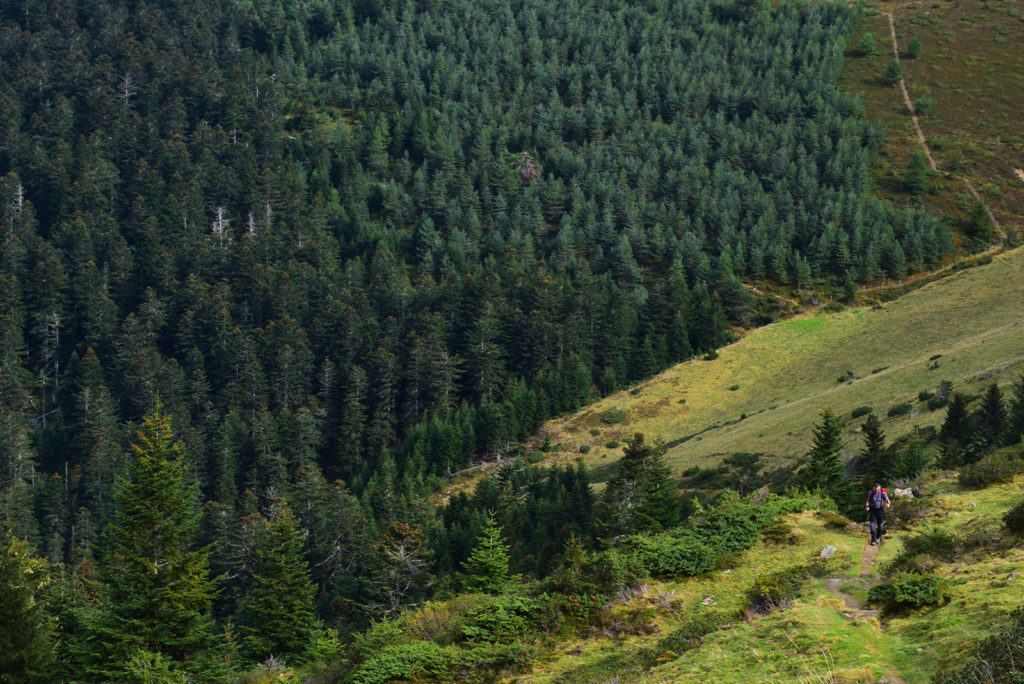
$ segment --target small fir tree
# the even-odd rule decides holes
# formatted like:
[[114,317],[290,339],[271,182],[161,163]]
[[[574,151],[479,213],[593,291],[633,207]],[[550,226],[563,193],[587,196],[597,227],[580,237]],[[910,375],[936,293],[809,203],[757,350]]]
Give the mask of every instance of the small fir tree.
[[801,480],[806,487],[811,488],[819,487],[837,502],[842,505],[847,501],[849,492],[845,475],[845,469],[840,453],[842,445],[842,420],[827,407],[822,413],[820,422],[816,423],[813,430],[813,441],[801,474]]
[[916,195],[923,194],[927,188],[928,168],[926,158],[922,150],[915,150],[911,155],[903,177],[903,181],[909,192]]
[[878,418],[874,414],[870,414],[862,427],[862,432],[864,439],[864,444],[856,464],[856,474],[861,477],[862,483],[870,486],[871,482],[883,480],[889,476],[888,469],[888,453],[885,441],[885,436]]
[[599,502],[599,512],[594,516],[606,536],[613,536],[648,531],[660,531],[677,525],[679,521],[679,505],[670,471],[664,461],[664,447],[658,443],[646,444],[642,433],[636,433],[625,449],[615,474],[609,480]]
[[981,200],[977,200],[974,204],[969,215],[966,231],[968,237],[975,248],[981,248],[987,245],[991,242],[994,230],[994,224],[986,206]]
[[501,526],[496,522],[493,514],[489,514],[484,528],[477,540],[477,544],[463,565],[462,583],[468,591],[498,594],[505,592],[509,586],[518,580],[520,576],[509,574],[509,547],[503,538]]
[[1009,416],[1005,400],[997,384],[993,383],[988,389],[975,416],[976,434],[978,444],[980,448],[988,450],[1002,443],[1004,434],[1007,429]]
[[243,614],[245,622],[242,628],[246,645],[259,662],[269,656],[302,656],[309,647],[320,626],[313,609],[315,587],[310,578],[310,571],[304,556],[304,539],[298,521],[284,500],[275,504],[269,520],[260,518],[261,527],[252,582],[243,601]]
[[941,465],[946,468],[955,468],[973,461],[972,446],[974,435],[974,426],[972,417],[968,410],[966,400],[962,393],[956,393],[947,408],[947,414],[939,433],[939,441],[941,457]]
[[885,72],[884,77],[885,81],[892,85],[896,85],[903,77],[903,71],[898,61],[894,58],[889,64]]
[[857,52],[862,56],[872,56],[876,54],[877,50],[877,39],[873,33],[867,32],[860,40],[857,47]]
[[921,40],[916,36],[911,38],[908,44],[907,55],[910,59],[915,59],[921,56],[923,52],[923,45]]

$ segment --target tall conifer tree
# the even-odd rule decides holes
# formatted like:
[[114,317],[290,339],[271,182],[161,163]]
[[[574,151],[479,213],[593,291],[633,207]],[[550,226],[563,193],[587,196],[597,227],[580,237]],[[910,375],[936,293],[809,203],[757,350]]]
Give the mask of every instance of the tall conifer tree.
[[90,679],[111,681],[125,678],[125,663],[154,657],[174,670],[208,681],[217,679],[220,672],[212,651],[216,640],[210,612],[216,584],[209,576],[208,561],[211,548],[192,549],[200,517],[196,504],[196,485],[189,481],[181,443],[174,440],[169,418],[157,409],[145,419],[134,447],[137,457],[129,466],[129,478],[116,486],[116,512],[101,561],[99,603],[84,616],[87,641],[73,646],[81,666],[81,674]]

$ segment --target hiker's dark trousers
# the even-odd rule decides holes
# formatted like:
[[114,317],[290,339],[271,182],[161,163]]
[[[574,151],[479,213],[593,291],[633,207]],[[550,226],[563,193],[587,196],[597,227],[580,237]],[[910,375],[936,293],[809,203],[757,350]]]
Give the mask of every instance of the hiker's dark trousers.
[[879,540],[883,534],[884,528],[884,509],[880,508],[871,508],[869,514],[869,523],[872,542]]

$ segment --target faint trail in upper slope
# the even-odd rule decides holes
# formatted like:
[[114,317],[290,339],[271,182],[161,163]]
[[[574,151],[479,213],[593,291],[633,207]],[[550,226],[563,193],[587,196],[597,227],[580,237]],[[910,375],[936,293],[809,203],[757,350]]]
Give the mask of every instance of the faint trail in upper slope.
[[[905,80],[900,76],[899,83],[907,109],[910,113],[913,125],[919,142],[932,169],[938,171],[937,166],[922,130],[914,107],[909,95]],[[892,39],[894,59],[901,67],[898,43],[895,31],[894,18],[892,12],[885,12],[888,19]],[[999,234],[1001,242],[1005,242],[1006,234],[987,204],[983,203],[988,214]],[[977,200],[981,201],[980,195],[970,180],[965,176],[960,176],[971,195]]]

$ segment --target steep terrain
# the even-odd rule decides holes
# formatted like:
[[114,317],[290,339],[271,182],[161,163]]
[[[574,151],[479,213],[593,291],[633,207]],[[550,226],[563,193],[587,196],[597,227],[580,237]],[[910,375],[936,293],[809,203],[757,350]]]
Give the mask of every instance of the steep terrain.
[[[764,453],[784,463],[804,454],[810,442],[810,429],[825,406],[847,419],[847,452],[858,450],[862,441],[855,435],[863,419],[851,419],[853,409],[870,405],[891,437],[942,423],[944,411],[930,412],[917,393],[935,390],[942,380],[951,381],[955,390],[979,395],[991,382],[1010,383],[1022,370],[1024,327],[1024,249],[993,257],[991,263],[962,271],[921,288],[895,301],[833,313],[822,311],[758,329],[721,351],[717,360],[696,359],[675,367],[630,391],[620,392],[547,426],[552,443],[563,445],[555,458],[569,461],[582,457],[600,479],[617,459],[621,449],[605,446],[639,431],[668,443],[668,463],[678,472],[694,466],[707,466],[734,452]],[[890,408],[903,402],[912,404],[907,415],[887,417]],[[624,411],[625,417],[611,425],[605,419],[612,410]],[[579,454],[581,445],[589,445],[589,454]]]

